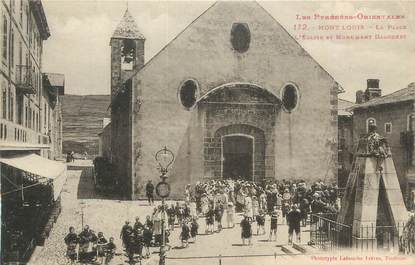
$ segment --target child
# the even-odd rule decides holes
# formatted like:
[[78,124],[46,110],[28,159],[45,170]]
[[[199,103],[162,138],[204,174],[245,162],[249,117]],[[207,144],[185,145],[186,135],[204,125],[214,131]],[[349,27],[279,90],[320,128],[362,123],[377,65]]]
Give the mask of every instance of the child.
[[197,241],[196,240],[196,237],[198,233],[198,229],[199,225],[198,225],[196,217],[194,218],[193,218],[190,229],[190,233],[192,238],[193,238],[193,242]]
[[109,264],[115,254],[116,249],[116,245],[114,243],[114,238],[112,237],[109,238],[109,243],[106,245],[105,250],[106,255],[105,258],[105,263],[106,265]]
[[234,215],[235,213],[234,204],[231,202],[228,203],[227,212],[227,218],[228,228],[232,227],[233,229],[234,225]]
[[252,202],[252,198],[250,196],[246,196],[244,201],[245,203],[245,215],[247,215],[252,221],[253,213]]
[[98,260],[99,260],[98,263],[101,264],[102,264],[104,260],[104,256],[106,256],[105,251],[105,247],[108,242],[105,238],[102,232],[98,232],[98,237],[96,243],[97,252]]
[[175,210],[173,205],[171,205],[171,207],[167,209],[167,212],[166,210],[168,217],[168,225],[171,231],[174,231],[175,217]]
[[151,246],[152,236],[153,238],[152,230],[146,224],[143,231],[143,237],[145,252],[146,252],[145,256],[147,259],[150,255],[149,247]]
[[153,223],[149,215],[146,216],[146,220],[145,224],[148,228],[149,229],[151,230],[153,226]]
[[70,227],[69,229],[69,233],[64,239],[66,246],[67,244],[67,249],[66,256],[70,259],[71,263],[71,264],[75,263],[77,257],[76,250],[76,246],[78,242],[78,237],[76,233],[75,234],[75,229],[74,227]]
[[254,195],[252,198],[252,215],[253,213],[252,217],[254,221],[255,221],[257,214],[258,216],[259,210],[259,203],[257,197]]
[[276,242],[277,238],[277,229],[279,214],[276,207],[274,207],[274,209],[271,215],[270,226],[270,230],[269,241],[271,241],[272,237],[273,234]]
[[245,245],[245,242],[246,238],[248,240],[248,244],[251,245],[252,230],[251,225],[250,219],[248,215],[245,215],[244,219],[242,220],[240,224],[241,228],[241,236],[243,245]]
[[217,223],[217,232],[220,232],[222,229],[222,222],[221,224],[222,220],[223,212],[222,205],[218,204],[217,204],[215,208],[215,220]]
[[282,212],[282,217],[283,217],[282,219],[284,223],[287,223],[287,215],[290,210],[290,205],[288,203],[284,203],[283,205]]
[[185,220],[184,222],[183,220],[182,230],[180,236],[183,249],[184,248],[188,247],[188,241],[190,237],[190,228],[189,228],[187,220]]
[[190,210],[190,215],[192,218],[197,216],[197,208],[195,200],[192,198],[189,206]]
[[209,201],[208,197],[206,193],[203,193],[201,199],[201,213],[202,215],[206,215],[207,211],[208,213],[209,207]]
[[183,212],[183,218],[185,219],[189,219],[191,216],[191,212],[188,204],[187,203],[184,205]]
[[209,232],[213,233],[214,227],[214,211],[212,206],[210,204],[207,212],[206,215],[206,224],[207,226],[206,233],[210,233]]
[[263,210],[261,209],[259,209],[259,212],[257,216],[256,215],[257,229],[257,235],[259,235],[259,231],[261,231],[261,234],[264,235],[265,233],[264,224],[265,226],[265,215]]
[[175,209],[175,213],[177,220],[177,221],[180,226],[181,222],[181,212],[180,207],[181,209],[179,202],[176,202],[175,208],[173,209]]
[[177,220],[180,225],[184,220],[185,215],[184,208],[181,206],[180,205],[176,213],[177,215]]

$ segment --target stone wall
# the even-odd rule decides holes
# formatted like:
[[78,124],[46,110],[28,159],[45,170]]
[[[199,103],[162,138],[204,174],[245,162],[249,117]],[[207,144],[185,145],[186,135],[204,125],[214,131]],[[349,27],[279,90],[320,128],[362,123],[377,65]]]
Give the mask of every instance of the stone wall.
[[253,86],[245,85],[234,85],[232,86],[223,88],[215,94],[200,102],[200,107],[198,111],[203,113],[205,123],[203,124],[204,134],[204,177],[222,178],[222,137],[227,135],[236,134],[240,134],[253,137],[254,143],[254,160],[253,179],[262,183],[266,179],[273,179],[275,175],[274,168],[274,136],[273,129],[275,124],[276,114],[280,109],[280,101],[274,96],[268,95]]
[[131,172],[131,163],[132,159],[131,148],[131,82],[126,82],[128,83],[124,91],[117,94],[117,95],[113,100],[111,108],[111,139],[112,161],[115,166],[115,176],[117,180],[118,187],[121,193],[124,198],[131,198],[132,194],[132,182],[133,180]]

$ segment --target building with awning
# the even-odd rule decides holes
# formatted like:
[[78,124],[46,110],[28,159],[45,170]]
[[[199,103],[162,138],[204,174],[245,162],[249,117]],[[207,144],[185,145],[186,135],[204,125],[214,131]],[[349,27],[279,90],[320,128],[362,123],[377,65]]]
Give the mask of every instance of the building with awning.
[[22,0],[20,1],[4,1],[0,3],[4,28],[2,33],[3,41],[0,45],[3,52],[0,80],[0,164],[1,186],[1,248],[0,264],[23,264],[28,260],[36,245],[41,245],[50,230],[60,211],[60,199],[59,195],[66,180],[66,165],[55,160],[62,159],[62,114],[60,100],[60,96],[64,94],[65,79],[63,74],[53,73],[44,73],[42,67],[43,44],[50,36],[50,31],[41,0]]
[[66,164],[62,162],[50,160],[32,152],[19,150],[19,151],[0,152],[1,196],[2,233],[1,233],[3,260],[24,262],[29,259],[36,245],[43,245],[61,211],[60,195],[63,187],[66,181]]
[[[64,163],[47,159],[35,154],[23,154],[21,155],[16,155],[9,157],[4,157],[0,158],[0,163],[4,164],[23,171],[29,174],[34,176],[39,182],[37,183],[42,184],[47,182],[50,180],[53,184],[53,198],[55,202],[58,199],[61,191],[66,181],[66,166]],[[19,189],[27,189],[24,186]],[[8,190],[3,193],[7,194]]]

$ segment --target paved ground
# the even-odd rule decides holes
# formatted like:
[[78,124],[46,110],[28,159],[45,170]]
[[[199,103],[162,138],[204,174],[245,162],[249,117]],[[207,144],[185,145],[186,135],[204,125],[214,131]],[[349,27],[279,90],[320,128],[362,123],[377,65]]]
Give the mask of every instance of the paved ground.
[[[82,160],[68,165],[68,178],[61,195],[62,205],[62,212],[53,228],[50,236],[47,240],[44,247],[37,247],[29,264],[36,265],[52,265],[67,264],[64,254],[66,248],[62,238],[67,234],[69,226],[74,226],[77,232],[80,232],[83,212],[83,223],[88,225],[96,232],[102,231],[107,238],[114,236],[120,255],[115,257],[111,264],[126,264],[126,257],[122,254],[121,243],[119,236],[120,230],[125,220],[129,220],[133,223],[136,215],[143,219],[152,212],[152,208],[142,201],[129,201],[109,200],[102,196],[96,194],[93,187],[92,168],[91,162]],[[176,259],[186,257],[215,256],[219,255],[226,256],[251,255],[277,255],[269,257],[247,257],[243,259],[227,257],[222,260],[220,264],[265,264],[288,263],[293,259],[283,253],[279,245],[287,244],[287,226],[282,224],[279,228],[278,242],[267,242],[268,235],[253,236],[252,246],[241,246],[240,229],[237,224],[234,229],[225,229],[221,232],[208,235],[199,235],[196,243],[191,244],[185,249],[180,249],[179,234],[179,228],[175,229],[170,238],[172,249],[168,254],[167,264],[219,264],[219,259],[202,259],[198,258],[186,259]],[[158,256],[155,252],[149,260],[144,260],[142,264],[158,264]],[[205,232],[205,223],[202,218],[199,222],[200,226],[200,234]],[[302,236],[305,243],[309,240],[309,233],[305,231]],[[269,226],[269,219],[265,226]],[[153,248],[153,252],[159,249]]]

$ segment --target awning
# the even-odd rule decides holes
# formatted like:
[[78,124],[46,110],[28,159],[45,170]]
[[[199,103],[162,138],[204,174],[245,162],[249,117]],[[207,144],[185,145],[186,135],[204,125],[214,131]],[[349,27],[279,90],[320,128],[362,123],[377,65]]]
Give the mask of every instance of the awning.
[[0,158],[0,162],[29,173],[53,180],[54,196],[55,201],[58,197],[66,181],[66,166],[64,163],[51,160],[47,159],[35,154],[21,154],[14,156],[8,157],[4,157]]

